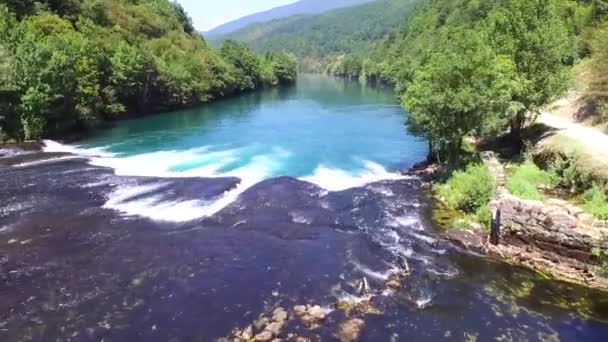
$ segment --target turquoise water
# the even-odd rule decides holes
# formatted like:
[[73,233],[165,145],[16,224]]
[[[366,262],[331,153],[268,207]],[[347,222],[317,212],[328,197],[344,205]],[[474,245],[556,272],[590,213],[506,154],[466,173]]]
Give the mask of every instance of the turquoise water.
[[409,135],[404,124],[405,115],[391,91],[385,88],[374,87],[318,75],[302,75],[296,86],[253,93],[204,105],[190,110],[162,114],[118,123],[112,128],[101,131],[91,139],[83,142],[78,148],[101,152],[107,158],[98,160],[98,164],[115,168],[118,174],[170,176],[214,176],[231,175],[254,181],[280,176],[298,177],[335,188],[345,188],[362,182],[391,177],[393,173],[423,159],[426,154],[426,144],[418,138]]

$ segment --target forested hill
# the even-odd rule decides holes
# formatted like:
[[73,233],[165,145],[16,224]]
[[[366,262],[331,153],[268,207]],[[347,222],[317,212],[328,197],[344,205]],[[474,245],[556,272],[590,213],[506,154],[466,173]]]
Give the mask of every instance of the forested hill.
[[250,15],[221,25],[205,33],[209,37],[223,35],[233,32],[255,23],[265,22],[297,15],[303,15],[318,14],[329,11],[333,9],[359,5],[373,0],[301,0],[291,4],[274,8],[270,10]]
[[438,157],[452,158],[459,153],[463,136],[484,137],[510,131],[514,142],[521,143],[521,130],[549,103],[566,92],[572,84],[572,67],[582,59],[590,64],[591,71],[588,77],[589,96],[596,106],[608,102],[608,62],[608,1],[604,0],[430,0],[418,9],[416,15],[404,24],[399,31],[387,37],[364,59],[351,56],[338,61],[330,68],[338,74],[360,75],[362,79],[379,78],[394,84],[406,110],[410,112],[408,118],[411,128],[428,139]]
[[223,39],[232,39],[244,42],[251,46],[255,51],[279,50],[283,49],[296,55],[302,59],[320,60],[329,56],[352,53],[362,54],[372,49],[374,42],[381,39],[388,33],[398,28],[414,10],[416,6],[425,0],[378,0],[367,4],[353,7],[338,9],[320,15],[308,16],[297,16],[253,25],[224,36]]
[[229,41],[218,50],[209,47],[201,35],[195,32],[190,19],[181,6],[168,0],[67,0],[63,1],[1,0],[0,5],[0,141],[9,140],[35,139],[47,136],[61,136],[94,126],[102,122],[138,113],[142,114],[191,106],[223,96],[281,83],[294,82],[296,75],[296,62],[285,53],[267,53],[263,56],[257,56],[245,45]]

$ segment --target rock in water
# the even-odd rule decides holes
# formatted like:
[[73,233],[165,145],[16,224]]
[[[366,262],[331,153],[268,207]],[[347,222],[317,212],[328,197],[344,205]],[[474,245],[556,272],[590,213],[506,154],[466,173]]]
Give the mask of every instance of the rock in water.
[[287,311],[283,308],[279,307],[273,311],[273,318],[272,316],[273,321],[278,322],[284,322],[287,320],[288,316]]
[[387,288],[395,290],[398,290],[402,288],[402,286],[400,282],[396,280],[390,280],[385,284]]
[[341,323],[338,329],[337,337],[343,342],[353,342],[358,340],[362,331],[365,326],[365,322],[361,319],[357,318],[354,318]]
[[273,337],[272,333],[268,331],[263,331],[255,336],[255,341],[271,341]]

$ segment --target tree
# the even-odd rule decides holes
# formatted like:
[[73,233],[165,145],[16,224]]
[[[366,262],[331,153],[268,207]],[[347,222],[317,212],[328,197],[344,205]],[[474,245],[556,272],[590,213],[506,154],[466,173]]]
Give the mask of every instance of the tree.
[[224,60],[234,67],[235,77],[237,81],[237,90],[240,91],[252,90],[258,86],[261,80],[260,67],[260,62],[257,57],[245,44],[231,40],[225,41],[220,50],[220,53]]
[[196,105],[230,93],[255,89],[263,84],[272,85],[295,79],[295,64],[290,59],[288,63],[279,57],[271,62],[252,53],[248,47],[240,43],[228,44],[225,50],[219,52],[208,47],[202,36],[194,31],[191,21],[181,6],[167,0],[54,0],[26,1],[4,0],[0,6],[0,139],[38,139],[45,136],[55,136],[92,127],[102,121],[124,117],[132,113],[145,113]]
[[273,72],[279,84],[289,84],[295,82],[297,77],[297,62],[295,57],[283,52],[270,52],[265,55],[266,62],[270,64]]
[[408,121],[414,131],[426,137],[430,144],[430,152],[441,161],[444,157],[453,162],[459,154],[463,138],[469,134],[481,135],[490,131],[496,131],[507,119],[506,114],[511,106],[511,98],[514,87],[514,67],[509,59],[495,54],[491,47],[486,42],[486,37],[475,31],[463,30],[449,34],[450,45],[443,51],[434,53],[429,62],[417,71],[413,82],[408,88],[403,97],[403,105],[409,112]]
[[149,56],[140,48],[122,41],[116,47],[109,59],[111,70],[109,81],[111,88],[105,91],[113,93],[118,102],[108,109],[109,113],[116,114],[123,113],[129,109],[141,112],[146,109],[148,92],[153,75],[153,71],[152,62]]
[[592,54],[591,68],[592,72],[589,95],[600,111],[600,121],[604,121],[608,120],[608,43],[608,25],[602,25],[594,34],[592,45]]
[[575,51],[574,42],[563,21],[556,12],[553,0],[501,0],[498,8],[490,14],[487,25],[493,46],[499,54],[509,55],[515,66],[516,77],[518,84],[517,91],[513,93],[513,100],[519,107],[511,119],[511,131],[515,144],[523,148],[521,132],[528,119],[534,119],[541,109],[553,99],[563,93],[569,87],[569,74],[568,63],[572,63],[572,57]]

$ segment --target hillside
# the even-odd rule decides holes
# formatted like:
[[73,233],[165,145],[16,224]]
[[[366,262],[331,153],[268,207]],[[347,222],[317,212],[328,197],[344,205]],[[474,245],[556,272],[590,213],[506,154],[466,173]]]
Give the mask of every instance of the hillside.
[[301,58],[312,58],[316,59],[343,54],[354,53],[362,54],[370,50],[374,42],[382,38],[388,33],[400,26],[414,10],[417,5],[425,0],[380,0],[370,3],[348,8],[337,9],[323,14],[311,16],[298,16],[252,25],[222,37],[222,39],[231,39],[244,42],[251,46],[255,51],[284,50],[292,53]]
[[219,26],[205,33],[205,35],[210,37],[224,35],[238,30],[255,23],[260,23],[278,19],[285,18],[297,15],[310,15],[323,13],[334,9],[358,5],[375,0],[336,0],[332,1],[320,0],[301,0],[292,4],[278,7],[262,12],[253,14]]
[[247,46],[233,42],[226,44],[218,51],[209,47],[201,36],[194,31],[191,21],[181,6],[167,0],[107,0],[103,1],[73,0],[69,2],[48,1],[0,3],[0,140],[26,140],[67,135],[80,132],[105,121],[123,118],[133,115],[189,107],[224,96],[295,81],[296,64],[286,54],[274,53],[256,57]]

